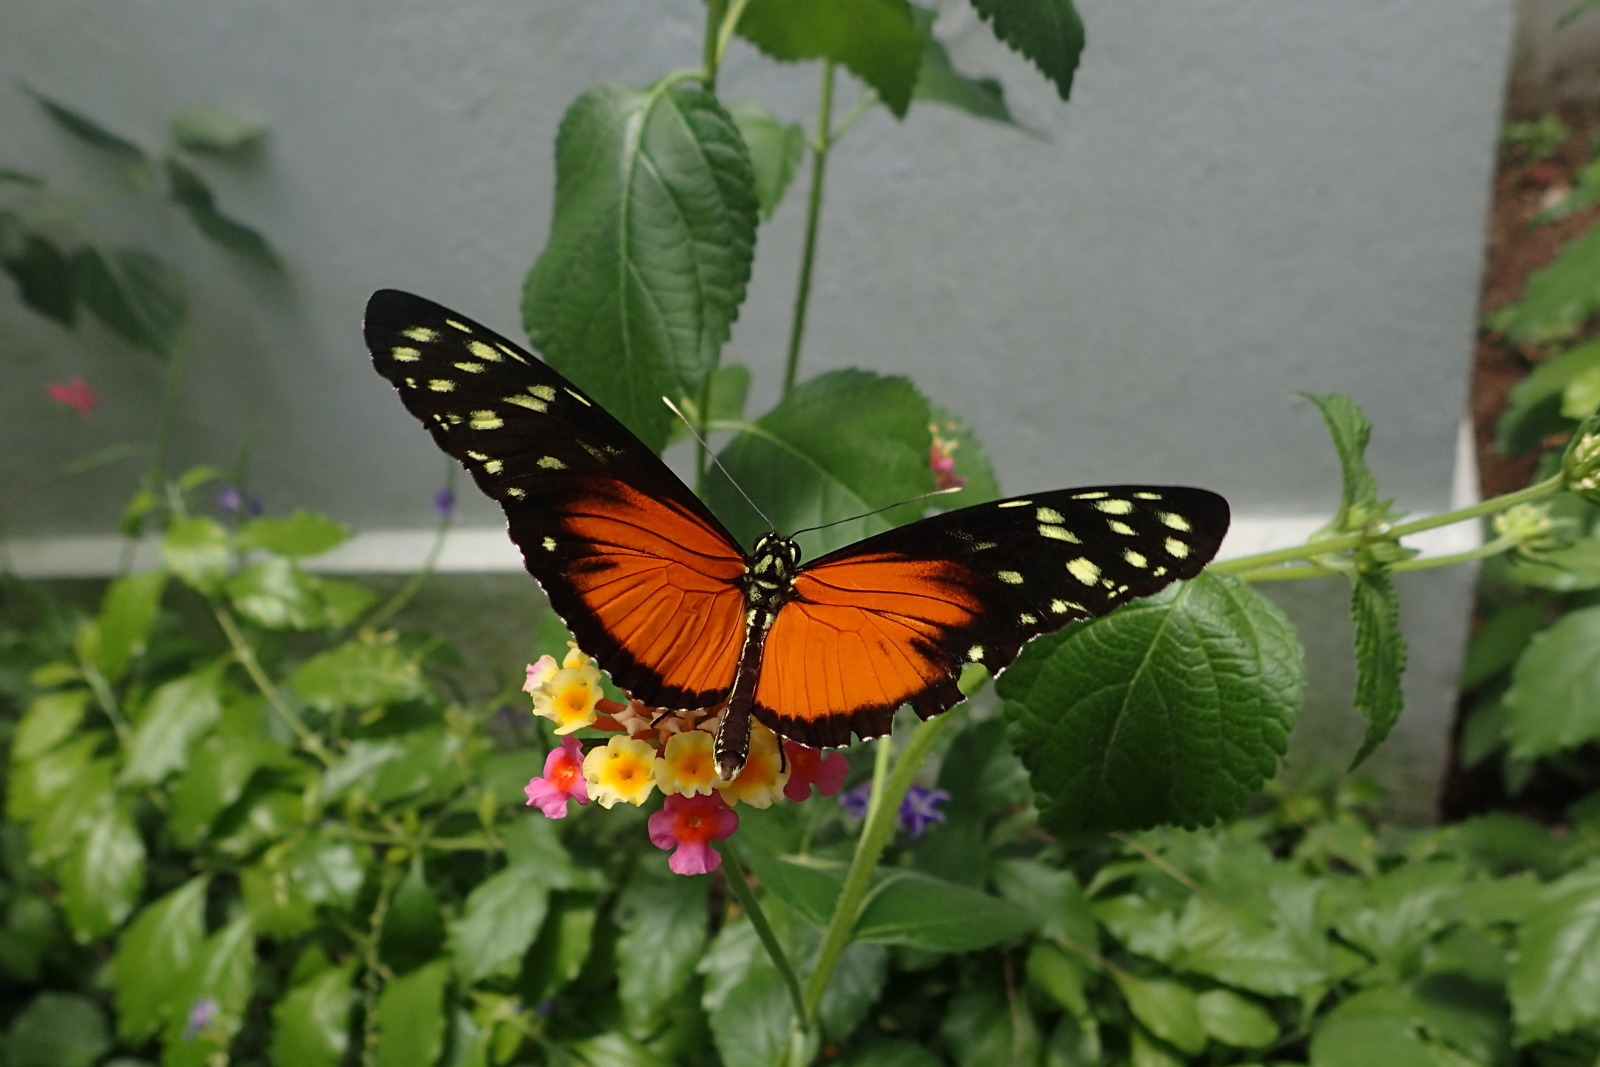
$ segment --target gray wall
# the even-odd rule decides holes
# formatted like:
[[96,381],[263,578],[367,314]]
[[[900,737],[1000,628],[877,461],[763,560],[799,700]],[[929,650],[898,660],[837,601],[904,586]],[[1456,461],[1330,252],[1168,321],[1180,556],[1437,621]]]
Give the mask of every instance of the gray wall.
[[[874,110],[846,138],[830,178],[806,369],[856,365],[912,375],[931,397],[974,423],[1011,491],[1119,480],[1195,482],[1228,494],[1240,519],[1230,554],[1289,543],[1322,521],[1337,493],[1337,468],[1303,390],[1350,392],[1378,425],[1371,453],[1384,490],[1413,512],[1444,510],[1472,480],[1459,457],[1488,190],[1512,21],[1512,0],[1347,0],[1343,2],[1080,0],[1090,41],[1070,105],[992,38],[966,7],[948,4],[940,30],[963,69],[1002,77],[1014,109],[1043,139],[925,106],[901,124]],[[544,240],[553,182],[550,146],[562,111],[579,92],[606,78],[638,84],[699,61],[697,0],[485,0],[471,5],[369,0],[316,5],[283,0],[6,0],[0,15],[0,69],[133,134],[157,139],[169,114],[199,103],[221,104],[266,120],[273,135],[258,169],[208,168],[226,208],[261,227],[292,266],[287,280],[272,279],[191,237],[180,219],[153,222],[111,207],[94,224],[177,251],[195,290],[194,352],[178,439],[185,456],[228,463],[253,433],[252,483],[270,507],[324,509],[365,532],[337,563],[354,570],[399,569],[419,559],[443,462],[366,364],[357,326],[365,295],[381,285],[414,289],[515,334],[520,280]],[[0,473],[12,560],[27,573],[84,573],[114,558],[103,536],[136,471],[129,464],[55,482],[43,475],[66,458],[149,434],[160,383],[149,362],[92,329],[67,334],[24,312],[0,285],[6,385],[0,392]],[[757,409],[774,399],[800,242],[802,195],[794,195],[760,234],[754,280],[726,357],[753,365]],[[1415,750],[1394,750],[1408,765],[1440,755],[1470,575],[1431,576],[1446,613],[1416,620]],[[22,94],[0,89],[0,163],[44,171],[90,193],[109,187],[104,161],[62,136]],[[777,67],[735,44],[721,88],[802,120],[813,110],[816,67]],[[449,567],[516,566],[489,507],[471,501]],[[44,383],[80,372],[103,391],[102,409],[81,422],[42,403]],[[1342,592],[1294,593],[1303,627],[1337,626]],[[1342,717],[1347,697],[1332,684],[1320,698]]]

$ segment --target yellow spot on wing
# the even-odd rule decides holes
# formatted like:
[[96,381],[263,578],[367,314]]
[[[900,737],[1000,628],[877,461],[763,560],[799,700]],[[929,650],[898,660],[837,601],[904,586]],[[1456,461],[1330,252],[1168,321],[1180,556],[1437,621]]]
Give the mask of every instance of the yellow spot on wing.
[[392,349],[391,354],[392,358],[399,362],[414,362],[421,360],[421,353],[418,349],[407,346],[399,346]]
[[449,392],[454,390],[456,384],[453,380],[445,379],[432,379],[428,382],[430,391],[441,392]]
[[1028,626],[1035,625],[1038,620],[1032,613],[1022,613],[1019,617],[1019,623]]
[[1133,566],[1140,568],[1146,567],[1148,563],[1147,558],[1142,554],[1132,549],[1129,549],[1124,552],[1124,559]]
[[1175,538],[1168,537],[1163,544],[1167,552],[1176,559],[1183,559],[1187,557],[1190,551],[1189,546]]
[[1036,518],[1040,523],[1059,524],[1064,522],[1064,518],[1058,511],[1045,507],[1040,507],[1036,513]]
[[556,393],[554,388],[550,386],[541,384],[527,386],[527,392],[536,397],[547,402],[554,401]]
[[968,660],[976,662],[982,659],[984,654],[983,646],[975,645],[968,649],[967,656]]
[[491,409],[471,412],[469,425],[474,430],[491,430],[501,428],[504,424],[503,420]]
[[591,401],[582,394],[568,387],[565,391],[575,399],[587,406],[592,406]]
[[1190,523],[1182,516],[1176,513],[1170,512],[1163,512],[1160,516],[1161,521],[1170,528],[1183,532],[1188,532],[1191,528]]
[[1005,508],[1022,507],[1031,505],[1032,501],[1028,499],[1017,499],[1013,500],[999,502],[996,506],[1000,508]]
[[1107,499],[1097,502],[1094,506],[1103,513],[1117,515],[1126,515],[1132,513],[1133,507],[1131,501],[1119,499]]
[[472,332],[469,326],[461,322],[451,319],[445,319],[447,325],[458,331],[469,334]]
[[460,361],[453,364],[456,368],[468,373],[483,373],[486,369],[483,363],[468,361]]
[[1100,573],[1099,568],[1087,558],[1079,557],[1069,562],[1066,567],[1072,575],[1085,585],[1092,585],[1098,580]]
[[508,487],[503,490],[507,496],[520,499],[526,495],[525,491],[519,488],[513,487]]
[[542,456],[537,461],[537,466],[542,469],[551,470],[561,470],[566,469],[566,465],[559,459],[553,456]]
[[556,547],[556,543],[554,539],[546,535],[541,542],[543,548],[547,551],[554,551]]
[[503,461],[496,459],[484,461],[483,466],[485,471],[492,475],[498,474],[502,471],[504,466]]
[[1118,520],[1111,520],[1108,524],[1110,529],[1114,532],[1122,535],[1133,536],[1137,533],[1131,526]]
[[1020,572],[1005,570],[998,572],[997,577],[1004,583],[1018,585],[1022,584],[1024,580]]
[[1074,494],[1074,499],[1085,500],[1096,500],[1106,498],[1109,494],[1104,491],[1091,491]]
[[467,346],[474,356],[486,362],[493,363],[500,362],[502,358],[501,354],[493,347],[481,341],[474,339],[468,342]]
[[526,408],[542,414],[548,412],[548,405],[543,401],[533,397],[518,394],[502,397],[505,402]]
[[439,335],[437,331],[430,328],[419,326],[414,326],[401,331],[403,337],[416,341],[426,343],[437,340]]
[[1040,524],[1037,529],[1040,536],[1050,539],[1054,539],[1074,544],[1081,543],[1080,539],[1069,530],[1061,526]]

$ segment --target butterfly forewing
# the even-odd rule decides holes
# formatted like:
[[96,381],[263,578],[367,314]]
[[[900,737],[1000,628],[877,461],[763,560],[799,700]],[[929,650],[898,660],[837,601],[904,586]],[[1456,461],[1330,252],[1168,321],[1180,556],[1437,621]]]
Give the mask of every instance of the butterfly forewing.
[[501,504],[529,572],[538,580],[582,647],[631,695],[655,707],[693,708],[715,705],[727,697],[743,636],[744,597],[739,584],[747,567],[742,551],[695,495],[631,432],[542,361],[491,330],[423,298],[389,289],[375,293],[366,308],[365,335],[376,369],[396,387],[406,407],[429,429],[439,446],[462,463],[483,491]]
[[852,731],[863,737],[887,732],[895,708],[907,702],[925,719],[962,700],[956,681],[965,663],[978,663],[997,673],[1011,663],[1027,640],[1076,620],[1093,617],[1199,572],[1214,555],[1228,526],[1228,504],[1217,494],[1185,487],[1107,486],[1049,492],[965,508],[882,533],[820,558],[802,570],[770,633],[754,714],[769,726],[806,744],[843,745]]

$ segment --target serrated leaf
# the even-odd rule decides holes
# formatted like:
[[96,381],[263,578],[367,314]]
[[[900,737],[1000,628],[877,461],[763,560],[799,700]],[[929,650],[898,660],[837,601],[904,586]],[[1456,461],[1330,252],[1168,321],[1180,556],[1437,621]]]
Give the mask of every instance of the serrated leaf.
[[184,973],[204,939],[204,907],[208,879],[203,876],[188,881],[144,907],[128,926],[119,941],[110,971],[119,1038],[132,1043],[141,1043],[156,1034],[174,1009],[171,996],[183,979]]
[[1407,658],[1407,648],[1400,624],[1398,599],[1391,579],[1383,571],[1363,571],[1354,577],[1351,610],[1355,626],[1355,649],[1357,674],[1354,699],[1356,707],[1368,725],[1363,743],[1350,764],[1351,771],[1361,764],[1387,736],[1401,713],[1404,702],[1401,681]]
[[98,617],[100,637],[96,663],[102,675],[109,681],[119,680],[131,661],[143,653],[160,608],[160,603],[167,581],[167,573],[157,570],[124,576],[113,581],[104,595]]
[[467,898],[460,917],[451,925],[452,943],[456,970],[463,981],[470,984],[497,972],[510,969],[519,961],[532,943],[547,912],[550,887],[524,867],[507,867],[480,883]]
[[376,1011],[377,1037],[374,1060],[378,1067],[434,1067],[443,1049],[446,1017],[442,1000],[451,974],[448,961],[438,960],[390,982],[380,995]]
[[175,158],[169,157],[165,163],[170,197],[184,210],[198,230],[213,242],[230,251],[250,258],[267,267],[281,269],[282,263],[263,236],[253,228],[230,217],[217,209],[213,192],[199,175]]
[[352,988],[354,969],[352,965],[324,971],[290,990],[273,1009],[273,1031],[269,1053],[273,1063],[286,1067],[337,1067],[349,1046],[349,1027],[354,998]]
[[74,256],[74,281],[83,302],[107,328],[131,345],[164,359],[172,356],[188,316],[182,277],[164,262],[140,248],[113,249],[109,256],[92,247],[83,247]]
[[1305,393],[1306,397],[1315,403],[1327,424],[1343,474],[1340,510],[1334,524],[1337,529],[1349,529],[1353,511],[1367,510],[1378,501],[1376,483],[1366,464],[1365,451],[1371,436],[1371,423],[1350,398],[1342,394],[1315,394]]
[[753,171],[736,127],[712,95],[696,88],[662,85],[644,92],[609,83],[589,91],[566,112],[556,145],[557,187],[549,241],[525,281],[523,319],[532,341],[545,357],[656,450],[665,443],[672,417],[661,396],[698,398],[744,297],[751,266],[757,218]]
[[716,471],[709,477],[707,501],[736,535],[747,542],[768,528],[727,480],[730,475],[760,505],[777,529],[794,530],[852,516],[862,517],[799,538],[808,559],[881,530],[919,515],[915,506],[875,515],[865,513],[933,489],[933,476],[928,464],[929,412],[926,401],[908,380],[853,369],[824,374],[792,389],[778,406],[756,422],[754,431],[741,434],[719,457],[727,475]]
[[1194,826],[1234,815],[1274,771],[1286,744],[1304,684],[1303,653],[1283,613],[1242,582],[1207,573],[1112,613],[1031,642],[999,681],[1012,746],[1031,773],[1043,824],[1055,833],[1135,829],[1165,823]]
[[997,38],[1027,59],[1054,84],[1061,99],[1068,101],[1074,77],[1086,40],[1085,28],[1072,0],[972,0],[973,6],[991,26]]
[[287,680],[290,687],[312,706],[329,713],[343,707],[365,708],[419,699],[428,693],[414,656],[392,642],[374,643],[358,638],[316,655],[291,672]]
[[39,104],[47,114],[65,129],[85,142],[95,147],[129,159],[137,160],[145,157],[145,152],[140,146],[129,139],[113,132],[102,124],[26,85],[21,85],[22,90]]
[[224,155],[237,153],[255,146],[265,137],[266,129],[262,124],[221,108],[203,106],[187,109],[173,117],[172,126],[173,139],[183,148],[190,151]]
[[1600,868],[1592,864],[1544,887],[1542,903],[1519,932],[1508,988],[1520,1041],[1528,1042],[1600,1023]]
[[[73,735],[86,712],[91,694],[87,689],[71,689],[42,694],[31,703],[17,724],[11,740],[11,758],[17,765],[35,760]],[[20,813],[13,811],[10,816],[17,819]]]
[[235,534],[235,545],[241,551],[263,550],[283,556],[302,557],[322,554],[346,542],[353,533],[349,527],[320,514],[297,510],[285,518],[269,517],[255,518],[241,525]]
[[966,886],[909,871],[893,872],[869,893],[856,924],[855,940],[910,947],[939,952],[969,952],[1014,940],[1037,926],[1036,918],[1026,912],[1005,907],[998,898]]
[[707,879],[676,877],[666,880],[636,876],[624,893],[617,907],[621,931],[616,943],[616,970],[619,980],[619,995],[625,1017],[634,1032],[646,1033],[679,994],[693,974],[707,943],[707,902],[709,887]]
[[66,327],[75,326],[77,315],[77,284],[72,259],[41,234],[19,232],[14,248],[9,241],[0,254],[0,263],[17,284],[19,297],[25,305],[42,315]]
[[155,784],[187,764],[190,747],[195,739],[210,730],[222,715],[221,686],[224,664],[219,662],[164,684],[153,693],[140,715],[128,744],[127,761],[119,777],[120,784],[137,787]]
[[1592,227],[1562,247],[1553,263],[1530,274],[1521,297],[1489,317],[1489,326],[1518,343],[1545,344],[1571,337],[1600,306],[1600,227]]
[[[930,32],[927,39],[913,93],[914,99],[949,106],[973,116],[1021,128],[1013,118],[1005,102],[1003,85],[993,77],[973,77],[962,74],[956,70],[947,50]],[[932,12],[927,12],[930,27]]]
[[106,936],[128,917],[143,890],[146,866],[146,849],[128,808],[105,796],[98,812],[68,856],[60,877],[65,916],[78,939],[85,942]]
[[1532,638],[1513,670],[1511,684],[1504,698],[1507,717],[1507,735],[1513,756],[1522,757],[1547,756],[1600,738],[1600,607],[1572,611]]
[[914,16],[908,0],[811,0],[805,4],[786,0],[751,0],[738,23],[737,32],[768,56],[781,61],[828,59],[845,67],[873,89],[897,118],[905,115],[917,77],[927,33]]
[[104,1014],[95,1002],[86,997],[74,994],[47,992],[37,996],[12,1019],[6,1042],[8,1067],[92,1067],[112,1046]]
[[782,200],[805,153],[806,139],[803,128],[797,123],[784,123],[762,106],[750,101],[734,101],[726,104],[728,114],[737,127],[747,149],[754,177],[754,187],[760,219],[768,220]]

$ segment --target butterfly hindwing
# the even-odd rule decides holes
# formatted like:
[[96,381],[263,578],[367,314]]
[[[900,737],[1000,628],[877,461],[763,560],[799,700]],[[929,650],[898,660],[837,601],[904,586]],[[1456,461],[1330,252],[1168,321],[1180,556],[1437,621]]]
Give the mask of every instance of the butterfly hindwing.
[[695,708],[715,705],[726,698],[742,642],[745,605],[740,583],[747,566],[742,552],[720,523],[663,462],[618,421],[542,361],[498,334],[429,300],[393,290],[381,290],[368,303],[364,334],[375,365],[443,450],[461,462],[484,492],[501,504],[524,561],[580,644],[630,695],[656,708]]
[[962,700],[956,682],[965,663],[979,663],[997,674],[1012,662],[1026,641],[1078,619],[1094,617],[1200,571],[1216,552],[1229,521],[1226,500],[1205,490],[1162,486],[1106,486],[1048,492],[961,509],[884,532],[820,558],[801,569],[794,582],[794,597],[782,607],[769,635],[753,713],[767,725],[805,744],[844,745],[852,732],[864,737],[886,733],[896,707],[907,702],[924,719]]

